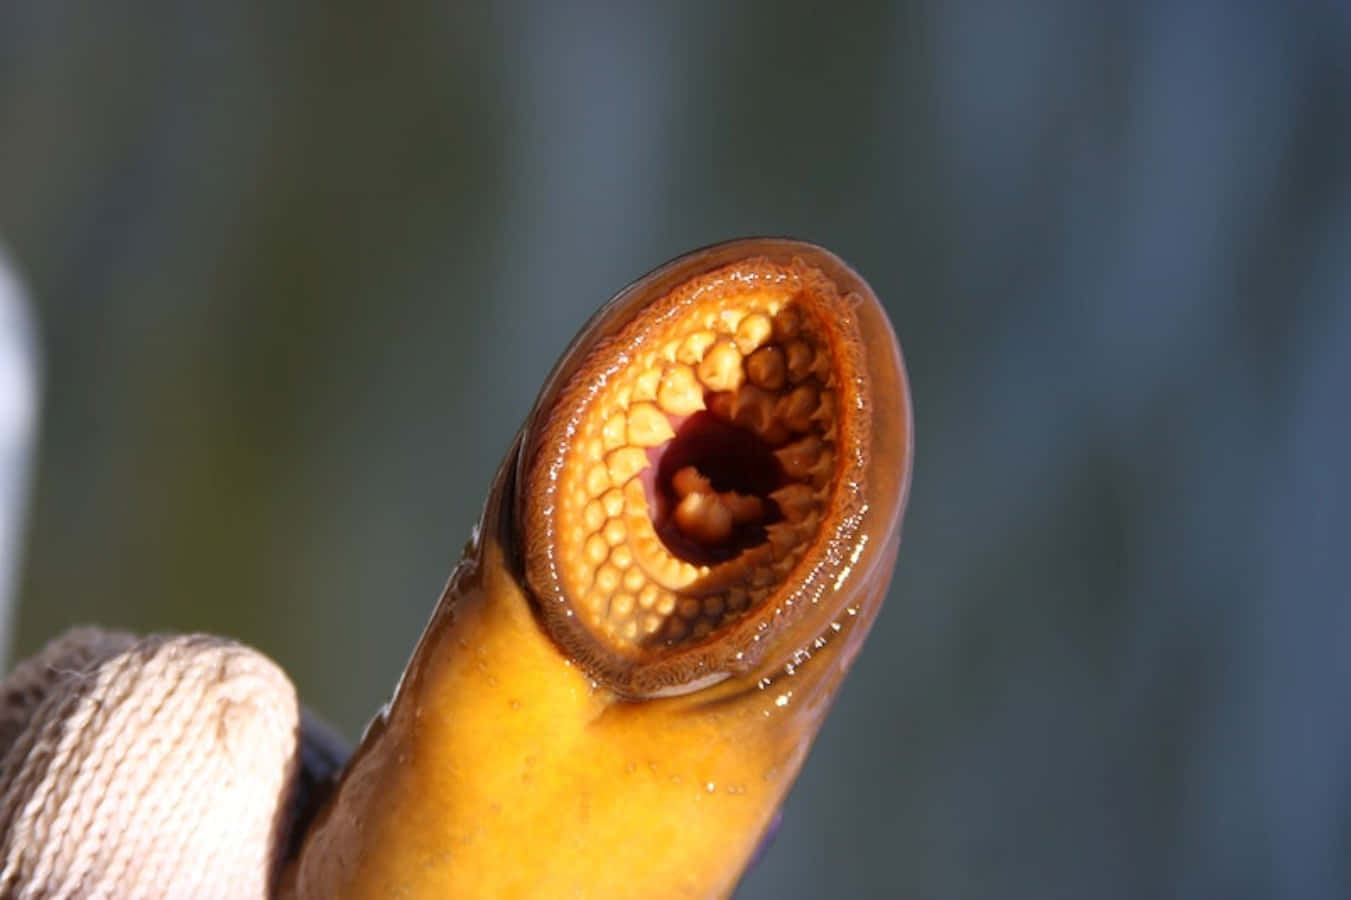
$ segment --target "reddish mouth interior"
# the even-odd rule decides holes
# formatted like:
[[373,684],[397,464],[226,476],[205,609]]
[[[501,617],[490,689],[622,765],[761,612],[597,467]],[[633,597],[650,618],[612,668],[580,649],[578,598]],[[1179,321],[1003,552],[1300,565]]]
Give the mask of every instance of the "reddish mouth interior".
[[[655,530],[672,555],[695,565],[712,565],[736,557],[744,550],[766,541],[766,526],[781,520],[782,514],[770,494],[788,482],[770,446],[750,431],[724,421],[704,410],[678,421],[672,420],[676,435],[664,445],[649,451],[654,466],[647,470],[646,487]],[[679,500],[672,483],[676,473],[692,465],[710,481],[715,491],[757,496],[762,500],[765,515],[758,521],[738,525],[727,539],[709,544],[686,536],[676,525],[672,513]]]

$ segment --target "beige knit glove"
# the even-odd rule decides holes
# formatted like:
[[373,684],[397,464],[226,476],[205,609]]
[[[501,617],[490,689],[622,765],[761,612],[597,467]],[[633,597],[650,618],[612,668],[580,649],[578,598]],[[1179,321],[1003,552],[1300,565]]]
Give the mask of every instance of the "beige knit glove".
[[258,898],[270,896],[297,802],[294,785],[301,767],[300,713],[294,688],[278,666],[258,652],[225,639],[202,635],[137,637],[87,628],[70,631],[18,666],[0,686],[0,896],[22,898]]

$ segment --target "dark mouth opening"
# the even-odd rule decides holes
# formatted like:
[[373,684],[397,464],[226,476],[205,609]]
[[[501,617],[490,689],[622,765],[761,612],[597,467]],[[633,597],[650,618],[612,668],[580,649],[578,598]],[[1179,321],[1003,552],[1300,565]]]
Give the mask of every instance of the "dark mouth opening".
[[[770,446],[750,431],[720,419],[707,410],[691,415],[679,425],[673,438],[655,451],[656,475],[650,486],[650,499],[655,530],[669,551],[678,558],[695,565],[711,565],[725,561],[766,540],[766,527],[780,520],[783,515],[770,494],[788,482]],[[710,482],[714,491],[720,494],[729,492],[761,499],[762,513],[755,520],[736,524],[727,537],[714,541],[699,540],[681,530],[673,514],[680,498],[673,483],[677,472],[691,466]]]

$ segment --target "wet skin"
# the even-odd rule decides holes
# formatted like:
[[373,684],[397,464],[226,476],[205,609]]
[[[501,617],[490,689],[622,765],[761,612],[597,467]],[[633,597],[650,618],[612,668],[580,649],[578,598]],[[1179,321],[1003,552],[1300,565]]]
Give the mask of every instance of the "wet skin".
[[283,880],[283,895],[305,897],[585,896],[718,897],[731,893],[795,777],[883,601],[895,561],[913,454],[907,381],[893,330],[867,284],[831,253],[798,241],[752,239],[709,247],[669,263],[630,286],[595,315],[559,362],[497,474],[482,517],[389,704],[371,725]]

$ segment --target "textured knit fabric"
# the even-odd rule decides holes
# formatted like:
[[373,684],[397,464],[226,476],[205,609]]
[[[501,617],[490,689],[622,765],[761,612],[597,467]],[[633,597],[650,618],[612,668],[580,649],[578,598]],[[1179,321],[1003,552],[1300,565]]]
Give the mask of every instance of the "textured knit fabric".
[[298,760],[299,712],[294,689],[283,672],[266,657],[237,643],[206,635],[134,637],[91,629],[78,629],[63,635],[34,657],[20,664],[0,686],[0,896],[22,898],[253,898],[268,897],[276,875],[278,849],[287,827],[288,794]]

